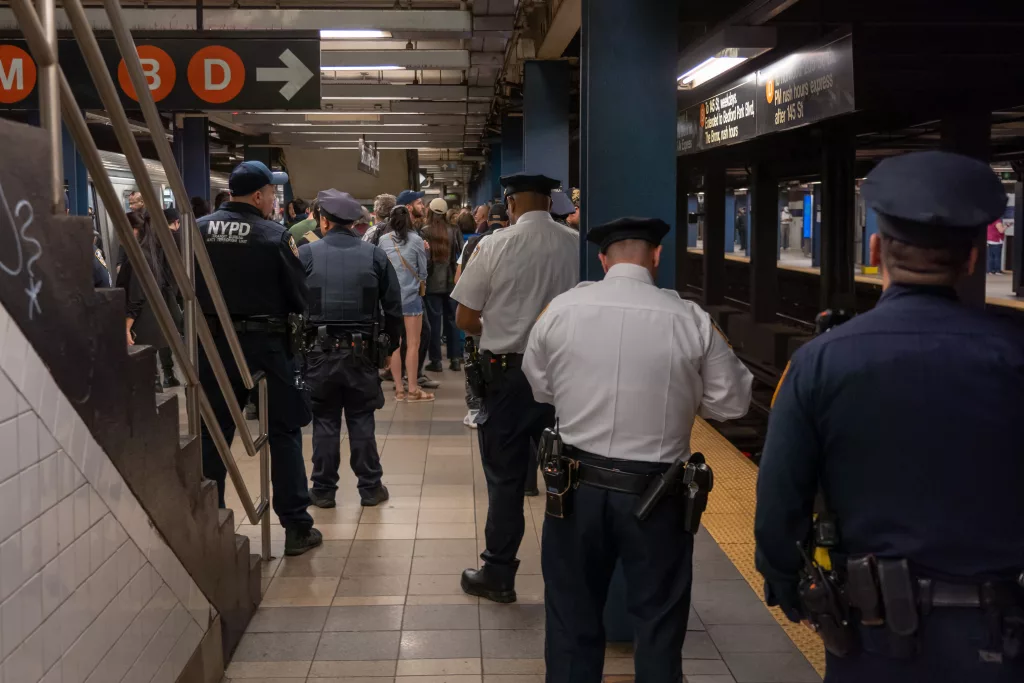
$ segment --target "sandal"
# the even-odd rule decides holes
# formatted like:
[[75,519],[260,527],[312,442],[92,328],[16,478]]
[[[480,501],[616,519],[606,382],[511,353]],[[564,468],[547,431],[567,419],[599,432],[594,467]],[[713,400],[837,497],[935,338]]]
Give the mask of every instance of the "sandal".
[[435,400],[435,395],[424,391],[418,388],[414,391],[409,391],[408,394],[407,402],[411,403],[420,402],[430,402]]
[[395,394],[395,398],[396,402],[402,402],[406,401],[407,397],[407,393],[404,389],[396,389]]

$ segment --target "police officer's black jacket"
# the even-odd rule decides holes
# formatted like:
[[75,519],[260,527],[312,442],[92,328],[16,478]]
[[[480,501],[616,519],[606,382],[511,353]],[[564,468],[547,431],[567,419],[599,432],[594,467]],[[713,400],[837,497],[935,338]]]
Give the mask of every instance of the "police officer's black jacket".
[[[291,234],[280,224],[263,218],[256,207],[244,203],[228,201],[213,213],[198,219],[197,223],[208,251],[232,318],[260,317],[264,316],[283,317],[289,313],[300,313],[306,310],[308,293],[303,272]],[[197,294],[203,313],[214,316],[215,310],[201,273],[196,271]]]
[[815,495],[820,486],[828,507],[838,520],[839,557],[871,553],[882,558],[907,558],[916,575],[949,581],[975,581],[1016,577],[1024,568],[1024,456],[1021,449],[1020,410],[1024,403],[1024,330],[1019,325],[960,303],[953,288],[891,284],[874,309],[821,335],[795,353],[774,400],[759,475],[755,528],[757,566],[768,582],[768,601],[778,600],[787,611],[795,607],[798,572],[803,562],[795,544],[807,538]]
[[378,321],[382,311],[384,315],[384,330],[393,342],[397,342],[404,326],[401,302],[401,291],[396,272],[382,249],[367,242],[347,227],[334,227],[318,241],[303,245],[299,250],[301,264],[307,276],[310,322],[316,324],[344,322],[371,324]]

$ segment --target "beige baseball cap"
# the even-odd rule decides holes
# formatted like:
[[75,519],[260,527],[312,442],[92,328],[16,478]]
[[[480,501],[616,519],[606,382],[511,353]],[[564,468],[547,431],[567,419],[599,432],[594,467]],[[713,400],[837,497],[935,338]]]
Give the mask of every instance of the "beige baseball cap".
[[439,214],[445,214],[448,210],[448,205],[446,201],[442,198],[438,197],[430,201],[429,205],[429,209],[433,212]]

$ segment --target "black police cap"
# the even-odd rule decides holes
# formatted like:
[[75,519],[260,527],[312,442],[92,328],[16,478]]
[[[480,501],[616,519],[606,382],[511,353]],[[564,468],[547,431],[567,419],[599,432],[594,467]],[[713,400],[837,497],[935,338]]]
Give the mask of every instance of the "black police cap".
[[1003,215],[1007,202],[1007,196],[1000,180],[986,163],[958,154],[940,151],[912,153],[884,160],[869,173],[861,187],[866,205],[880,214],[879,231],[891,238],[917,246],[936,247],[971,241],[983,228]]
[[333,189],[329,189],[318,192],[317,200],[321,213],[326,214],[336,222],[351,223],[362,217],[362,206],[350,194]]
[[576,207],[566,193],[560,189],[556,189],[551,192],[552,204],[550,213],[553,217],[562,219],[576,212]]
[[633,239],[646,241],[657,246],[669,231],[669,227],[664,221],[654,218],[625,217],[592,228],[588,231],[587,240],[598,245],[603,254],[611,244],[620,241]]
[[556,189],[560,186],[560,182],[552,179],[543,175],[519,173],[500,177],[500,182],[504,190],[504,194],[506,197],[519,192],[532,192],[548,196],[550,196],[552,190]]

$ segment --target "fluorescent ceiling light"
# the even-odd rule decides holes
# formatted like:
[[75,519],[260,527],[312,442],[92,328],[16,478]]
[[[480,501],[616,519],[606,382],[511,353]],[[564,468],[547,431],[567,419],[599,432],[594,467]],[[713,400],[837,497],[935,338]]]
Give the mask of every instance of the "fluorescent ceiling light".
[[417,98],[405,96],[406,97],[395,97],[391,96],[387,97],[361,96],[323,96],[321,100],[366,100],[386,102],[387,101],[402,101],[413,100]]
[[399,70],[407,68],[402,66],[394,65],[373,65],[371,66],[321,66],[320,71],[379,71]]
[[696,87],[719,76],[746,61],[748,57],[711,57],[680,76],[676,79],[684,85]]
[[339,30],[320,30],[320,39],[361,39],[384,38],[391,38],[391,33],[386,31],[369,29],[343,29]]
[[[346,123],[327,123],[313,122],[295,123],[283,122],[279,123],[271,121],[271,125],[277,127],[308,127],[315,126],[327,128],[341,127],[350,128],[356,128],[363,127],[362,124]],[[370,127],[384,126],[395,127],[423,127],[431,124],[414,123],[398,124],[375,123],[367,125]]]

